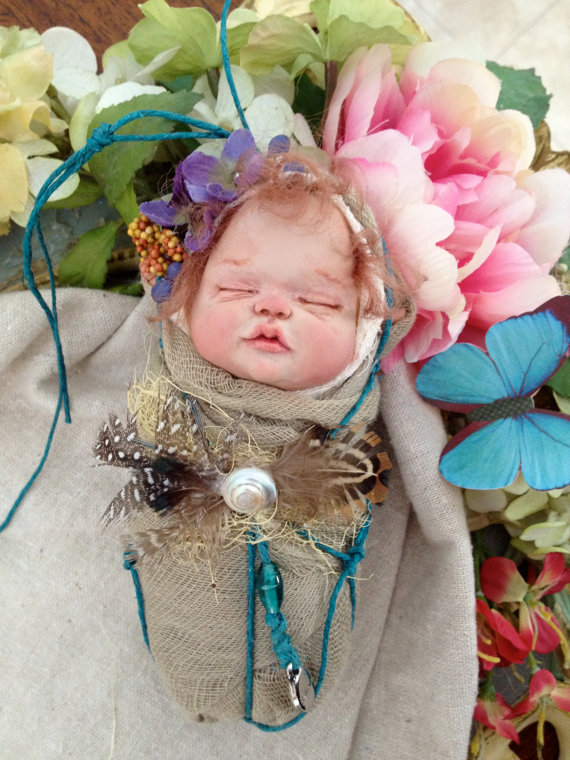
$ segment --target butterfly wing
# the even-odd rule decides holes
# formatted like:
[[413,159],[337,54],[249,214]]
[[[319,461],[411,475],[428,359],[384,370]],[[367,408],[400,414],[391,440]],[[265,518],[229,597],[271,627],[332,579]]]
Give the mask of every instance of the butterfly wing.
[[427,362],[418,374],[416,385],[419,394],[427,400],[444,409],[461,411],[476,405],[488,404],[507,395],[507,387],[492,360],[481,349],[469,344],[455,344],[444,352],[433,357]]
[[509,319],[494,325],[488,330],[486,337],[486,345],[489,355],[496,366],[510,397],[530,395],[548,380],[556,371],[563,361],[568,350],[570,333],[567,326],[550,311],[538,311],[529,314]]
[[489,423],[485,422],[471,423],[460,433],[452,438],[443,450],[440,460],[440,472],[447,481],[464,488],[475,489],[490,489],[501,488],[513,482],[519,472],[521,459],[520,452],[521,429],[520,418],[504,418]]
[[570,417],[559,413],[540,410],[535,410],[525,414],[521,419],[521,466],[524,478],[530,487],[536,490],[548,490],[564,487],[570,483]]

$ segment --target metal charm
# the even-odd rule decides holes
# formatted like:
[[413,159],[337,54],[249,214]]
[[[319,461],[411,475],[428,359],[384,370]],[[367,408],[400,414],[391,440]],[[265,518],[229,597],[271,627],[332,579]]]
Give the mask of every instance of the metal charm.
[[301,667],[295,670],[290,662],[286,669],[291,700],[295,708],[302,712],[309,711],[313,706],[316,698],[314,689],[309,674]]
[[268,472],[258,468],[248,467],[234,469],[224,480],[221,487],[221,494],[228,506],[237,513],[246,514],[269,507],[276,501],[277,491],[274,480]]

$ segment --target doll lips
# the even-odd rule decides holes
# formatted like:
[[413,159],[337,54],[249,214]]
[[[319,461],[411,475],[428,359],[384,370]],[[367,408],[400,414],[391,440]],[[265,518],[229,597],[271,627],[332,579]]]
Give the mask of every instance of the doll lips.
[[288,345],[284,338],[282,332],[277,328],[269,325],[256,328],[249,337],[245,339],[248,344],[257,349],[271,353],[282,353],[290,350]]

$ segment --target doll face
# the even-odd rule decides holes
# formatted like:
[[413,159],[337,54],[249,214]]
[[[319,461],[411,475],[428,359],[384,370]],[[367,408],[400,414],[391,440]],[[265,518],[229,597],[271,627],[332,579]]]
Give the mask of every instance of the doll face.
[[297,390],[317,386],[332,380],[351,362],[354,352],[358,303],[357,290],[352,277],[353,261],[349,231],[341,212],[333,205],[322,208],[316,200],[308,197],[302,211],[284,217],[273,213],[270,207],[258,208],[255,200],[248,201],[238,210],[210,255],[197,295],[192,306],[189,324],[190,335],[200,355],[208,361],[238,377],[288,390]]

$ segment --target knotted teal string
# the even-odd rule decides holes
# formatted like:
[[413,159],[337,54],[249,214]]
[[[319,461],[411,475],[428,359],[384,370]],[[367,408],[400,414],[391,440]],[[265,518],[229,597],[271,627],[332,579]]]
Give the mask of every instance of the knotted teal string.
[[232,97],[240,118],[240,120],[244,128],[250,130],[242,107],[239,98],[231,70],[231,66],[227,42],[227,19],[231,0],[226,0],[223,7],[221,18],[221,26],[220,39],[223,65],[226,76]]
[[[321,663],[315,688],[315,695],[318,695],[324,679],[328,662],[328,652],[330,633],[336,610],[338,598],[344,584],[348,580],[351,598],[352,618],[352,626],[354,626],[356,602],[355,585],[355,577],[358,565],[365,556],[365,544],[371,522],[371,503],[367,500],[368,516],[359,531],[352,547],[346,552],[342,552],[317,541],[313,541],[316,547],[330,554],[341,561],[343,568],[331,594],[323,634],[321,653]],[[278,726],[272,726],[252,720],[254,639],[255,593],[255,561],[256,551],[259,551],[262,562],[271,562],[267,542],[261,542],[256,544],[250,543],[248,547],[248,574],[249,578],[248,595],[247,656],[246,671],[246,707],[244,720],[267,732],[274,732],[286,729],[301,720],[307,713],[302,712],[291,720]],[[274,651],[278,657],[281,667],[284,668],[293,660],[280,657],[274,646]],[[297,658],[297,663],[293,662],[293,666],[296,670],[301,664],[296,648],[291,646]],[[297,531],[302,538],[309,539],[307,531]],[[286,623],[283,613],[278,613],[283,619]]]
[[[300,659],[297,651],[292,644],[290,636],[286,631],[287,626],[287,622],[282,612],[273,612],[267,611],[265,617],[265,621],[270,630],[270,634],[274,651],[282,668],[286,668],[288,664],[292,664],[294,669],[298,669],[300,665]],[[257,548],[262,563],[266,564],[271,562],[268,545],[263,541],[253,545]]]
[[[357,401],[341,421],[336,429],[329,434],[330,439],[335,439],[340,430],[346,427],[360,408],[373,387],[376,380],[376,376],[380,372],[381,356],[390,334],[392,326],[392,317],[386,319],[380,340],[370,372],[367,382]],[[384,238],[381,238],[382,248],[386,263],[386,267],[389,274],[392,274],[389,252]],[[385,291],[386,302],[389,309],[393,309],[393,293],[392,288],[386,286]]]
[[136,557],[132,555],[130,551],[126,550],[123,556],[123,567],[130,571],[135,590],[138,613],[144,640],[147,647],[150,652],[150,646],[146,619],[144,599],[142,588],[136,566]]
[[[30,290],[46,315],[53,337],[56,350],[59,384],[58,400],[47,441],[40,463],[16,499],[4,521],[0,525],[0,533],[7,528],[25,496],[40,473],[49,453],[62,406],[67,424],[71,422],[69,395],[66,369],[59,331],[55,281],[52,264],[43,235],[40,220],[40,212],[53,193],[69,178],[76,173],[95,155],[109,145],[120,142],[157,141],[175,139],[199,138],[226,139],[230,133],[222,127],[169,111],[147,109],[136,111],[126,115],[112,124],[104,123],[97,127],[82,148],[73,154],[48,177],[38,194],[24,234],[23,251],[23,276]],[[147,135],[125,135],[116,133],[126,124],[145,117],[158,117],[185,124],[197,131],[180,131]],[[32,269],[32,244],[34,231],[37,235],[40,248],[48,270],[50,285],[50,304],[46,301],[37,287]]]

